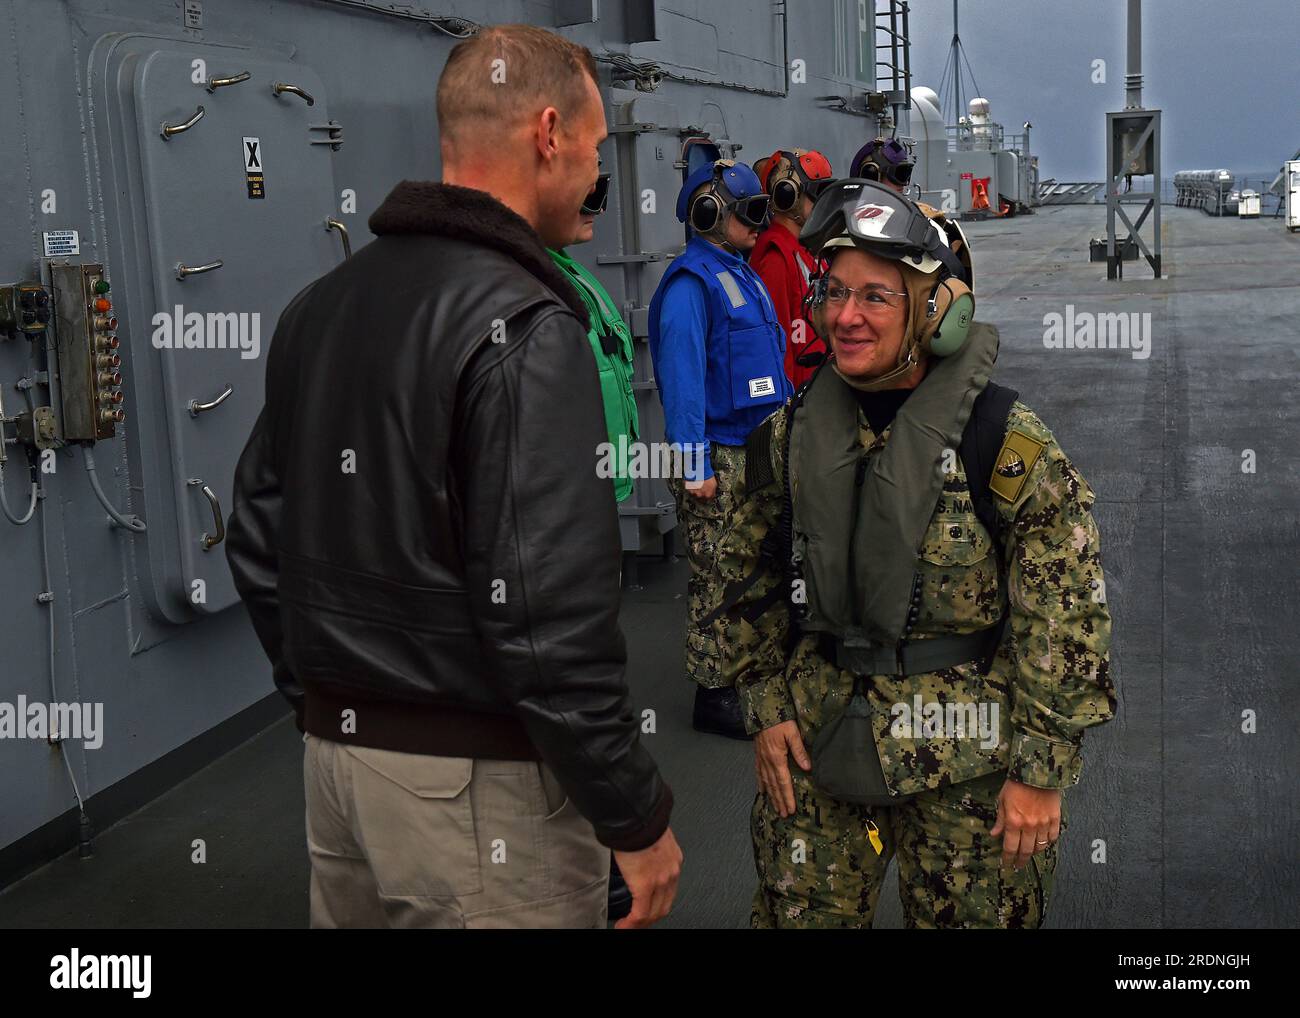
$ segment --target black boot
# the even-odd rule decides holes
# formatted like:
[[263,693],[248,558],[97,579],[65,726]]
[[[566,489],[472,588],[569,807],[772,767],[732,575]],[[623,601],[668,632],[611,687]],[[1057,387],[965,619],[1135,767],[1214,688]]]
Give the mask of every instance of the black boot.
[[753,736],[746,732],[742,719],[739,697],[733,688],[727,687],[708,689],[701,686],[696,689],[693,717],[693,726],[697,731],[721,735],[738,740],[752,740]]
[[611,856],[608,892],[608,920],[614,921],[624,918],[630,913],[632,906],[632,895],[613,857]]

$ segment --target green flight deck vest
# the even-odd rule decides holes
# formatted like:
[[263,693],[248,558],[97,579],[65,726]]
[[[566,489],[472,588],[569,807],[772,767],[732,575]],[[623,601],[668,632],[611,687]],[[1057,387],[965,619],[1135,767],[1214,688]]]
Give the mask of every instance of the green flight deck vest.
[[613,446],[615,498],[621,502],[631,495],[633,488],[632,478],[628,476],[627,461],[631,444],[639,435],[638,414],[631,382],[633,373],[633,342],[630,331],[611,298],[599,282],[586,268],[562,251],[547,249],[559,269],[565,272],[588,308],[589,320],[588,338],[597,361],[609,443]]

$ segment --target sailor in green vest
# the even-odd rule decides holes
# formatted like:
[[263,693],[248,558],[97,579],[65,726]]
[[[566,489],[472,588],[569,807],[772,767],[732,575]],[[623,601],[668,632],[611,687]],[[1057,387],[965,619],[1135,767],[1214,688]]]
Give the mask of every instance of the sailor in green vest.
[[[633,484],[628,468],[632,445],[639,435],[638,414],[632,387],[633,365],[633,342],[630,331],[614,301],[592,273],[562,250],[548,250],[552,258],[561,270],[565,272],[588,308],[590,323],[588,335],[598,368],[610,447],[597,451],[597,469],[607,473],[613,478],[616,501],[622,502],[632,494]],[[574,243],[583,243],[592,239],[594,218],[606,209],[610,176],[606,173],[600,175],[596,187],[588,196],[582,208],[583,235],[575,238]]]
[[[562,250],[547,249],[553,260],[568,277],[587,307],[589,319],[588,336],[598,367],[609,444],[608,448],[597,451],[597,469],[612,476],[616,501],[621,503],[633,493],[633,480],[628,471],[629,450],[639,433],[638,415],[632,386],[633,364],[633,342],[631,334],[613,300],[593,274]],[[581,230],[571,243],[585,243],[593,238],[595,216],[604,212],[607,204],[610,175],[603,172],[582,206]],[[630,892],[615,861],[611,858],[607,915],[611,921],[623,918],[630,913],[632,902]]]
[[896,856],[904,915],[908,927],[1039,927],[1046,915],[1065,816],[1062,793],[1080,780],[1082,733],[1114,716],[1116,700],[1108,669],[1110,626],[1090,489],[1041,420],[1009,390],[988,382],[999,342],[994,327],[974,322],[969,261],[959,266],[943,223],[879,184],[847,178],[824,191],[799,239],[823,260],[809,303],[809,319],[833,353],[800,393],[754,431],[747,444],[745,474],[717,558],[719,600],[713,619],[725,676],[735,681],[755,746],[760,788],[751,817],[759,885],[750,920],[758,927],[870,927],[888,860]]

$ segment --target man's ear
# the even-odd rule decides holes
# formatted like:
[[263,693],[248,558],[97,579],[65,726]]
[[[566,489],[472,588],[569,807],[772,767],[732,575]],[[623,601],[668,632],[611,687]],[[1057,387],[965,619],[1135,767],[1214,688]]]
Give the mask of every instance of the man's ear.
[[536,143],[539,156],[545,161],[553,160],[558,152],[559,114],[556,108],[549,106],[542,110],[536,123]]

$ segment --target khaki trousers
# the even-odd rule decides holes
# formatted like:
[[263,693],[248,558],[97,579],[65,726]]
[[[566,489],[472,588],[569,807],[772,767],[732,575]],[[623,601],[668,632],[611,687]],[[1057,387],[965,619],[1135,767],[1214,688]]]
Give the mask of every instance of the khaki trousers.
[[592,826],[578,812],[543,763],[426,756],[342,744],[305,734],[304,772],[307,840],[311,863],[310,920],[312,928],[354,927],[433,928],[605,928],[610,851],[598,844]]

